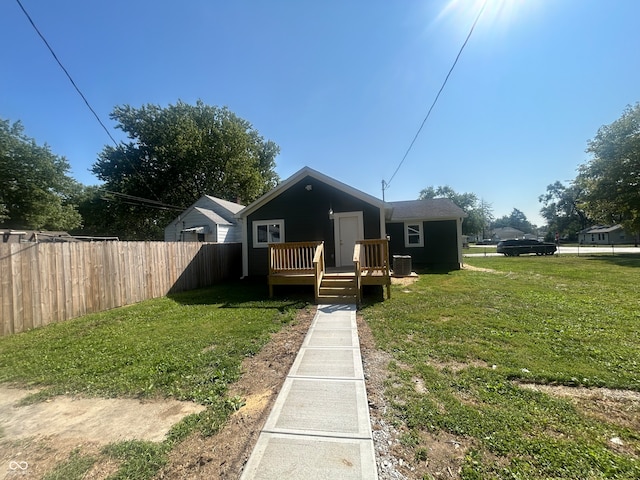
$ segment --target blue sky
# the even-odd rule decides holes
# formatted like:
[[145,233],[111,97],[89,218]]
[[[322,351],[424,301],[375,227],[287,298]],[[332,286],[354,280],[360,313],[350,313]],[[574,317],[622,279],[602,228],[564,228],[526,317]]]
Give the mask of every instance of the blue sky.
[[[308,2],[297,0],[240,0],[229,2],[206,0],[111,0],[107,2],[20,0],[115,139],[125,138],[108,116],[116,105],[173,104],[178,100],[226,106],[280,146],[276,172],[284,179],[306,165],[381,199],[381,180],[389,181],[410,145],[483,3],[475,0],[332,0]],[[518,208],[534,223],[541,224],[539,197],[550,183],[575,179],[576,168],[588,159],[585,149],[600,127],[617,119],[626,106],[640,101],[640,37],[637,33],[640,3],[636,0],[489,0],[475,30],[421,134],[385,193],[386,201],[415,199],[424,187],[448,185],[458,192],[472,192],[491,205],[497,218]],[[45,47],[14,0],[0,1],[0,118],[23,122],[25,133],[69,160],[74,178],[86,185],[99,183],[88,171],[109,139]]]

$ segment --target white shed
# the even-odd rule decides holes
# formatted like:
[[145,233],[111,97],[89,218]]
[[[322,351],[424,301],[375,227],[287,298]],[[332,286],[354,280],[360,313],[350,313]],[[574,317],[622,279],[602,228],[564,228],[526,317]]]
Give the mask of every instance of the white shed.
[[165,228],[165,241],[172,242],[193,241],[223,243],[240,243],[242,239],[241,224],[235,219],[235,214],[245,207],[242,205],[211,196],[205,195],[184,211]]

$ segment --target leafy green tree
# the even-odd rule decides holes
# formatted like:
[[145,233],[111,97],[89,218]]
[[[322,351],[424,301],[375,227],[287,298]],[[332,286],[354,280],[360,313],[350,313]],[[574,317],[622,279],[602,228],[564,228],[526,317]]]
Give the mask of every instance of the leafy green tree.
[[0,221],[3,227],[12,228],[61,230],[70,230],[80,225],[81,218],[72,199],[82,187],[68,175],[70,167],[66,159],[52,153],[47,145],[39,146],[35,141],[24,134],[24,129],[20,122],[11,123],[7,120],[0,119]]
[[479,202],[477,196],[472,193],[458,193],[448,185],[435,187],[430,186],[420,191],[418,199],[447,198],[451,200],[468,215],[464,220],[461,232],[465,235],[475,235],[484,231],[492,219],[492,214],[491,205],[483,201]]
[[547,192],[543,195],[539,196],[539,200],[543,205],[540,211],[541,216],[547,220],[550,235],[553,236],[557,232],[563,237],[567,237],[571,240],[576,240],[578,232],[588,227],[591,223],[589,218],[582,205],[584,192],[581,186],[575,182],[567,186],[558,181],[547,186]]
[[580,167],[576,183],[585,190],[584,208],[595,221],[608,224],[621,223],[628,230],[636,233],[640,232],[640,102],[627,107],[620,118],[612,123],[601,127],[594,138],[588,144],[587,153],[592,154],[592,159]]
[[530,223],[527,219],[526,215],[521,211],[515,208],[514,208],[510,215],[506,215],[497,219],[493,223],[493,228],[500,228],[509,227],[514,228],[520,230],[525,233],[533,233],[536,227]]
[[[119,123],[118,127],[128,134],[129,142],[116,147],[106,146],[91,170],[104,183],[104,189],[121,195],[111,196],[112,205],[105,206],[105,218],[128,239],[161,239],[163,229],[176,214],[175,208],[184,209],[203,195],[208,194],[232,201],[251,202],[274,187],[278,180],[275,170],[275,158],[279,152],[279,147],[271,141],[265,141],[248,121],[242,119],[226,108],[205,105],[200,100],[194,106],[180,101],[165,108],[150,104],[137,108],[126,105],[115,108],[110,117]],[[158,203],[140,202],[135,198],[146,198]]]

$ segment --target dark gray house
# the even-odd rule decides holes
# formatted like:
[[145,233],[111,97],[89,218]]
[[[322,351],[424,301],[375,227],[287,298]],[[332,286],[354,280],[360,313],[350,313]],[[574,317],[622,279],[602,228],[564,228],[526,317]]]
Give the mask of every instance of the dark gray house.
[[264,275],[268,274],[268,243],[325,241],[325,260],[327,267],[352,266],[354,243],[361,239],[376,239],[385,238],[385,216],[387,212],[384,202],[312,169],[306,166],[238,213],[243,229],[243,276]]
[[442,269],[459,269],[462,262],[462,222],[466,215],[463,210],[453,203],[450,199],[442,198],[434,199],[391,202],[387,203],[392,209],[391,215],[386,224],[386,232],[389,239],[389,249],[391,255],[410,255],[413,266],[428,267]]
[[242,226],[243,236],[243,276],[266,276],[269,271],[268,244],[277,243],[324,241],[324,261],[328,268],[353,266],[354,247],[357,241],[389,238],[389,255],[410,255],[417,266],[440,266],[458,269],[462,262],[461,224],[465,215],[462,210],[446,199],[400,202],[385,202],[308,167],[304,167],[266,194],[240,211],[237,216]]

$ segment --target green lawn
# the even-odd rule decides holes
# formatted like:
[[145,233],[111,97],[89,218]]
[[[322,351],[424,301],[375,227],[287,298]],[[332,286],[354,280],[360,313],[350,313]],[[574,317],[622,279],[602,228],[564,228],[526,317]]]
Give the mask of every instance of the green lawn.
[[[465,258],[465,264],[493,271],[464,270],[443,274],[422,275],[416,284],[394,288],[391,300],[363,308],[363,314],[373,330],[377,345],[392,355],[391,378],[386,394],[393,407],[391,418],[406,430],[404,442],[415,449],[416,459],[428,460],[427,436],[443,434],[463,440],[468,447],[462,470],[462,478],[557,479],[640,478],[640,432],[614,423],[603,423],[577,409],[570,401],[521,387],[521,382],[584,387],[605,387],[640,392],[640,256],[594,257],[531,257],[511,258],[495,257]],[[610,438],[621,438],[624,448],[611,445]],[[416,391],[416,381],[425,386],[425,391]]]
[[[563,257],[465,258],[467,264],[492,271],[465,270],[442,274],[421,275],[417,284],[393,287],[393,299],[366,306],[362,311],[372,329],[378,346],[393,356],[386,396],[391,406],[389,417],[404,431],[403,442],[414,450],[416,461],[429,461],[428,435],[444,435],[461,441],[466,452],[461,474],[464,479],[559,479],[640,478],[640,431],[614,423],[602,422],[588,415],[567,400],[521,387],[522,382],[584,387],[604,387],[640,391],[640,256],[635,256]],[[110,478],[152,479],[176,442],[195,430],[209,435],[219,428],[240,401],[226,395],[228,385],[238,377],[241,359],[260,350],[271,334],[292,320],[304,303],[285,299],[266,300],[264,285],[231,284],[145,302],[0,339],[0,381],[42,388],[31,402],[64,393],[102,396],[171,397],[196,401],[208,407],[203,413],[189,416],[172,430],[164,442],[123,442],[107,446],[102,453],[123,462],[119,472]],[[47,479],[80,479],[96,460],[76,452]],[[611,445],[610,438],[619,437],[624,446]],[[425,389],[415,389],[417,380]]]
[[[179,294],[80,318],[0,339],[0,381],[25,386],[38,387],[40,391],[28,401],[40,401],[51,396],[65,393],[109,397],[167,397],[195,401],[208,407],[204,412],[188,417],[174,428],[164,443],[126,442],[107,446],[103,453],[123,461],[121,471],[112,478],[143,479],[152,477],[165,461],[167,453],[177,441],[194,431],[210,434],[218,430],[241,400],[227,397],[227,386],[239,377],[242,359],[259,351],[272,334],[291,321],[304,303],[283,299],[267,300],[265,285],[235,283]],[[80,478],[95,460],[76,453],[56,472],[52,472],[49,478]]]

